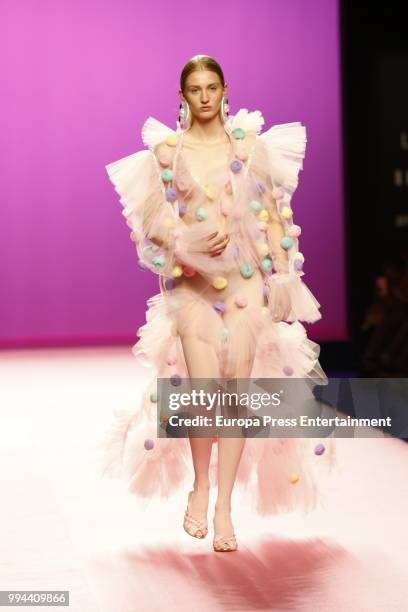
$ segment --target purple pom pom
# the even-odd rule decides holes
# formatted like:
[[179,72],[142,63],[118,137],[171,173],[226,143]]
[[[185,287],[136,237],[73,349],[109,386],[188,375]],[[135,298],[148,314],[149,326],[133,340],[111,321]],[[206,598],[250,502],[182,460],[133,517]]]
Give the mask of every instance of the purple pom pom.
[[263,194],[265,192],[265,188],[262,182],[257,182],[256,187],[256,189],[259,194]]
[[240,171],[242,167],[242,163],[241,161],[236,159],[231,162],[230,167],[232,171],[232,172],[236,173]]
[[290,376],[293,375],[294,371],[292,367],[290,366],[284,366],[283,369],[283,371],[286,376]]
[[187,207],[183,202],[179,202],[178,206],[179,208],[179,213],[181,214],[185,214],[187,211]]
[[154,444],[153,440],[150,439],[146,439],[144,443],[144,448],[147,450],[152,450],[154,446]]
[[175,189],[176,188],[170,187],[168,188],[167,188],[165,192],[167,201],[174,202],[177,198],[177,193]]
[[175,283],[174,279],[170,278],[167,278],[164,284],[166,289],[169,290],[173,289],[175,285]]
[[170,377],[170,381],[173,386],[177,386],[181,385],[181,378],[179,374],[174,374]]
[[216,311],[221,313],[225,312],[225,305],[223,301],[214,301],[213,303],[213,307]]
[[322,455],[325,451],[325,446],[323,444],[319,444],[315,446],[314,453],[317,455]]
[[302,270],[303,266],[303,261],[299,260],[300,259],[295,259],[294,262],[294,266],[295,270],[300,271]]

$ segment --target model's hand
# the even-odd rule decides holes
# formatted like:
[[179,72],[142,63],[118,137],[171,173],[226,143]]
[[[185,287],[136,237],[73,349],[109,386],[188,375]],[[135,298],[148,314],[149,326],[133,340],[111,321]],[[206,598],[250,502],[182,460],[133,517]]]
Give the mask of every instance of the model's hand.
[[219,232],[215,232],[209,236],[208,241],[208,252],[210,255],[212,257],[220,255],[226,247],[230,239],[227,234],[222,234]]

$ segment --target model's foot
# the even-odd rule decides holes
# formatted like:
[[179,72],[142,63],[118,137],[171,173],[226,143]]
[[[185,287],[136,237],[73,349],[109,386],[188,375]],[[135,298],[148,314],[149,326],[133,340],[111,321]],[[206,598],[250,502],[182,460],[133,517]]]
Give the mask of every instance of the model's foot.
[[206,537],[208,530],[207,515],[209,492],[209,487],[197,487],[188,493],[188,502],[184,517],[183,527],[188,534],[199,539]]
[[231,519],[230,508],[221,508],[216,506],[213,523],[214,523],[214,532],[213,547],[216,552],[229,552],[238,550],[238,546]]

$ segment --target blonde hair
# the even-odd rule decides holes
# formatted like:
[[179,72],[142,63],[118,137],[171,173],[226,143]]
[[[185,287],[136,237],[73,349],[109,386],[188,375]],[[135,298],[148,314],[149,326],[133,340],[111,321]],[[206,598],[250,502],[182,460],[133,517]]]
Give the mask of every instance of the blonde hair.
[[188,76],[192,73],[199,70],[206,70],[214,72],[219,76],[221,83],[224,88],[225,84],[225,81],[223,72],[220,65],[215,59],[210,56],[206,55],[195,55],[186,63],[182,70],[180,77],[180,89],[184,92],[186,81]]

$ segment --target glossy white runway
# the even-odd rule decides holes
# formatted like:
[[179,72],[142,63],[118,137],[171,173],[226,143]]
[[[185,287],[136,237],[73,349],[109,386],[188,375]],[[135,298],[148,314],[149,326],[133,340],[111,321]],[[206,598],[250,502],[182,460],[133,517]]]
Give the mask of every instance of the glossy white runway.
[[[81,612],[139,612],[170,610],[202,612],[267,610],[363,612],[407,610],[408,537],[405,522],[408,515],[408,446],[397,439],[338,439],[338,458],[341,470],[332,481],[328,506],[306,517],[287,515],[259,520],[236,497],[232,515],[239,543],[238,553],[215,554],[211,545],[212,529],[204,541],[191,539],[181,528],[188,488],[166,504],[153,503],[143,510],[119,481],[100,478],[96,471],[97,445],[116,409],[136,407],[139,390],[148,370],[138,371],[129,348],[4,351],[0,354],[0,404],[1,480],[0,589],[57,589],[70,591],[70,610]],[[209,516],[211,528],[213,490]]]

